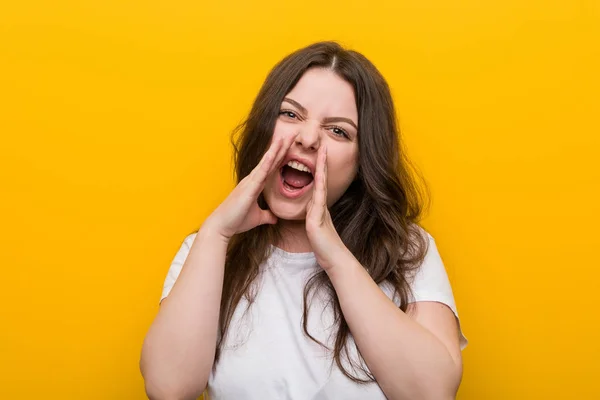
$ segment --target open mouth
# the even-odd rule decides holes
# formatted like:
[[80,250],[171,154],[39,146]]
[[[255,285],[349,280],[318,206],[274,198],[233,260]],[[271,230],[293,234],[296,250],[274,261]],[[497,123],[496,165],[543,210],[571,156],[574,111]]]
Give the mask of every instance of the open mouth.
[[284,189],[291,194],[299,194],[309,187],[313,183],[314,178],[311,172],[305,171],[300,170],[288,165],[286,165],[281,168],[280,174],[281,176],[281,181]]

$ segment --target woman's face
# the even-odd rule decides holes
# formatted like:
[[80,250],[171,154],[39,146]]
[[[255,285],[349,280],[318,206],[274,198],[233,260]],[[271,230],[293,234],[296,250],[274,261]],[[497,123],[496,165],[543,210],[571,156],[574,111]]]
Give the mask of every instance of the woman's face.
[[319,68],[314,68],[306,71],[294,88],[286,95],[281,105],[272,140],[282,137],[295,137],[292,144],[279,168],[268,177],[263,194],[270,209],[279,219],[290,220],[305,220],[307,205],[312,197],[314,188],[313,175],[316,169],[318,149],[323,145],[327,150],[327,202],[329,207],[335,203],[344,193],[356,176],[358,165],[358,140],[357,136],[358,116],[353,88],[349,83],[330,70]]

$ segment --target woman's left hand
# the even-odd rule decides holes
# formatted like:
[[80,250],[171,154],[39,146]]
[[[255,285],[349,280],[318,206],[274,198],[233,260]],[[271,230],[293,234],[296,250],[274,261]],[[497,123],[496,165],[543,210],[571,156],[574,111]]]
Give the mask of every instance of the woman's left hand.
[[307,204],[306,224],[306,229],[308,238],[314,253],[320,266],[327,271],[332,267],[337,257],[348,251],[341,239],[335,228],[327,206],[327,157],[326,146],[321,146],[319,150],[314,178],[315,179],[312,200]]

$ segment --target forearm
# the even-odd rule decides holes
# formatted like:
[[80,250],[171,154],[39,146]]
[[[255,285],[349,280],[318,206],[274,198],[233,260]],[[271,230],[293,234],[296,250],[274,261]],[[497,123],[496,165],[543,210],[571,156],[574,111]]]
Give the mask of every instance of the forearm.
[[180,274],[167,298],[162,302],[158,313],[144,341],[140,363],[140,367],[145,380],[148,394],[154,393],[156,398],[197,398],[204,389],[213,364],[215,353],[227,242],[220,236],[214,233],[207,227],[203,226],[198,233],[187,257]]
[[369,368],[388,399],[454,399],[460,380],[461,368],[453,359],[444,344],[434,335],[397,307],[376,284],[356,259],[348,252],[339,257],[337,263],[327,270],[340,302],[342,311],[357,345]]

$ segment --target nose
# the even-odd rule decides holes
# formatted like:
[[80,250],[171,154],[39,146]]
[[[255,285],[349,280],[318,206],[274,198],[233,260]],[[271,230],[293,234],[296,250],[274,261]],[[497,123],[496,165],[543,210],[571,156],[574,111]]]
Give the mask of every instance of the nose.
[[314,151],[318,150],[320,143],[320,125],[317,121],[313,122],[306,121],[300,128],[295,138],[296,145],[303,147],[308,150]]

